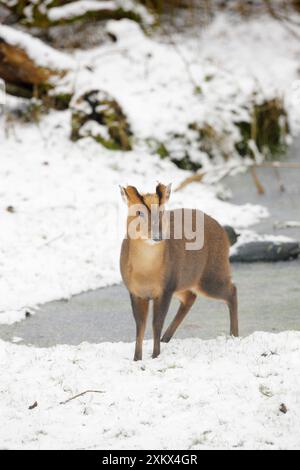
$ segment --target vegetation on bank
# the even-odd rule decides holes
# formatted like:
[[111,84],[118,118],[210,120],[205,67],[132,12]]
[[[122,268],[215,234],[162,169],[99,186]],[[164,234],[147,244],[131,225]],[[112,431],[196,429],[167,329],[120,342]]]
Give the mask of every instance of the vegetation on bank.
[[[213,12],[212,2],[196,2],[184,0],[143,0],[139,2],[131,0],[126,2],[114,1],[101,2],[101,7],[96,1],[87,9],[78,8],[79,2],[53,0],[19,1],[10,1],[0,0],[0,6],[4,7],[6,26],[0,27],[0,78],[4,79],[8,93],[28,100],[28,106],[22,106],[26,120],[35,120],[50,109],[71,111],[70,137],[74,142],[84,137],[90,137],[107,149],[129,151],[138,143],[126,112],[114,96],[101,89],[90,89],[80,96],[73,96],[73,90],[62,91],[60,87],[61,81],[73,71],[70,62],[56,68],[55,64],[41,64],[33,50],[37,45],[29,40],[39,41],[38,45],[45,56],[50,55],[54,49],[31,36],[33,32],[36,36],[45,37],[44,31],[60,25],[67,26],[74,23],[87,24],[92,21],[105,22],[110,19],[131,19],[146,27],[155,22],[154,15],[161,14],[164,22],[173,21],[173,9],[192,9],[199,6]],[[246,119],[232,119],[231,126],[225,123],[223,129],[207,121],[191,121],[183,135],[174,131],[167,141],[149,137],[144,142],[151,152],[158,154],[162,159],[169,158],[181,168],[195,171],[202,167],[202,162],[194,159],[190,151],[191,146],[204,153],[212,160],[220,156],[227,161],[233,156],[256,158],[257,154],[267,157],[280,155],[286,148],[289,131],[289,116],[283,99],[279,95],[258,101],[255,96],[242,105],[246,108]],[[216,2],[219,9],[230,8],[248,14],[263,10],[268,11],[273,17],[277,17],[288,11],[300,9],[298,1],[278,2],[278,8],[274,13],[274,6],[263,0],[254,2]],[[21,30],[24,38],[28,37],[25,48],[23,40],[16,41],[11,32]],[[173,143],[178,141],[184,150],[179,157],[172,152]],[[195,89],[199,98],[199,107],[203,98],[201,83]],[[117,41],[111,34],[109,40]],[[206,77],[207,82],[213,78]]]

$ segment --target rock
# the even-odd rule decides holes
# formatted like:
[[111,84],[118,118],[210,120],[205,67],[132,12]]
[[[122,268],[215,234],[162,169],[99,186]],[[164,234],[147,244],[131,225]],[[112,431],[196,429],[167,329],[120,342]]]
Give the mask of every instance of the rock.
[[283,403],[280,405],[279,411],[284,414],[287,414],[288,410],[287,406]]
[[278,243],[265,241],[259,241],[255,242],[250,242],[245,244],[238,247],[235,252],[231,255],[230,260],[233,262],[268,262],[287,261],[292,259],[296,259],[300,254],[300,243],[296,242],[282,242]]
[[36,400],[33,404],[28,407],[29,410],[32,410],[36,408],[37,406],[38,408],[38,404]]
[[132,150],[131,141],[132,133],[126,117],[121,107],[114,98],[107,93],[99,90],[94,90],[86,93],[77,99],[74,104],[71,104],[72,112],[72,129],[71,138],[74,142],[83,137],[91,137],[108,149],[113,150]]

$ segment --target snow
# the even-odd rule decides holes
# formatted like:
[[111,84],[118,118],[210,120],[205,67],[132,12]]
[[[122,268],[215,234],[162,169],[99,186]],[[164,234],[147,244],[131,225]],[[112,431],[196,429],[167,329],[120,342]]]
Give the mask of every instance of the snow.
[[[133,344],[105,343],[99,345],[83,344],[77,347],[65,346],[43,349],[10,344],[0,341],[1,394],[2,420],[6,424],[0,428],[0,442],[3,449],[168,449],[283,449],[300,449],[300,378],[299,374],[300,332],[285,332],[280,334],[256,333],[244,339],[220,338],[208,341],[198,339],[174,340],[164,346],[161,356],[154,360],[150,359],[151,343],[146,341],[143,362],[132,363]],[[61,403],[86,390],[96,390],[102,393],[88,393],[65,404]],[[286,414],[280,411],[282,404],[288,409]],[[36,401],[38,407],[28,410]]]
[[58,21],[62,19],[72,18],[83,15],[88,11],[114,10],[116,9],[116,3],[112,1],[106,1],[84,0],[73,2],[65,5],[61,7],[55,7],[49,10],[48,16],[50,20],[54,21]]
[[259,234],[251,230],[247,229],[243,229],[240,233],[237,243],[232,246],[230,250],[231,255],[237,254],[239,247],[245,244],[253,242],[259,242],[266,241],[272,243],[279,244],[289,242],[294,242],[294,239],[283,235],[263,234]]
[[16,46],[25,51],[28,56],[39,66],[59,71],[65,71],[74,67],[74,63],[71,57],[48,46],[40,40],[14,28],[0,24],[0,37],[10,45]]

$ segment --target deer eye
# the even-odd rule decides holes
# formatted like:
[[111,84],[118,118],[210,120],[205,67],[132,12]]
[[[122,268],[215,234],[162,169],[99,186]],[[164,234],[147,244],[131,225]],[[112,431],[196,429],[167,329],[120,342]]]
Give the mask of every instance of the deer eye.
[[145,216],[144,212],[140,211],[137,211],[137,216],[141,217],[142,218],[146,217]]

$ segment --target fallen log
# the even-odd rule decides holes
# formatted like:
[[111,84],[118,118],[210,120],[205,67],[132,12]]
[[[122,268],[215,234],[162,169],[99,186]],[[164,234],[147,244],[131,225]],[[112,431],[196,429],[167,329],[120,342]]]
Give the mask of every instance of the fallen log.
[[41,87],[45,91],[54,86],[55,80],[64,76],[73,66],[73,61],[67,56],[46,45],[38,39],[34,38],[28,34],[7,26],[0,25],[0,76],[7,84],[7,91],[18,95],[18,89],[22,97],[27,90],[30,97],[37,87]]

